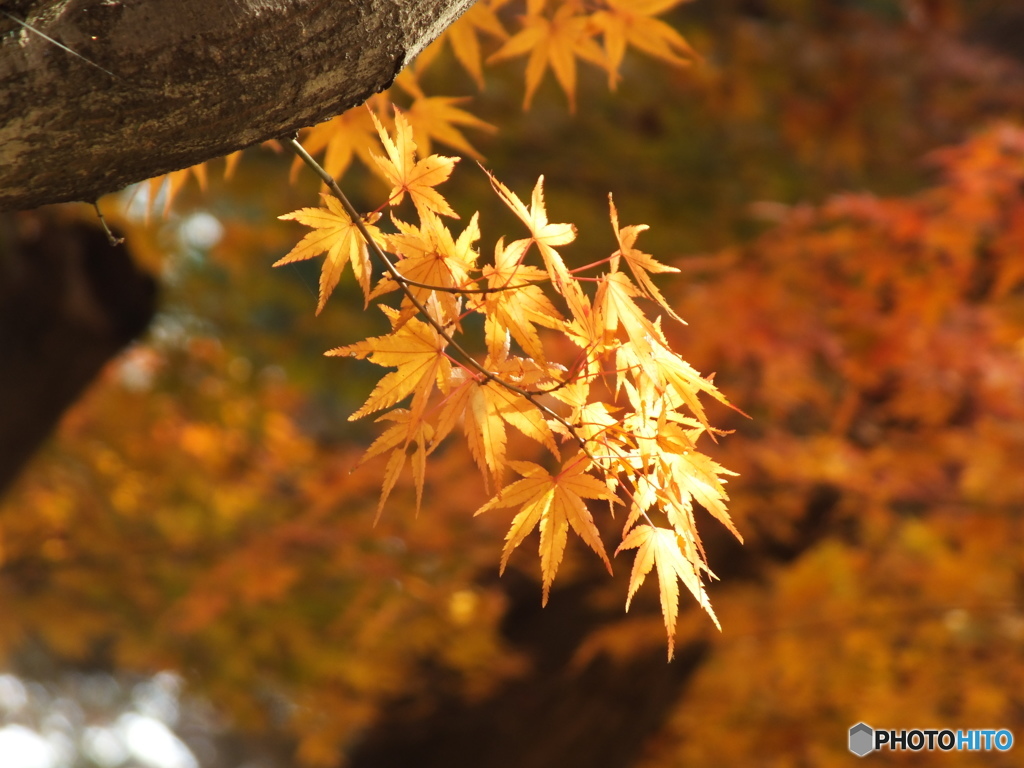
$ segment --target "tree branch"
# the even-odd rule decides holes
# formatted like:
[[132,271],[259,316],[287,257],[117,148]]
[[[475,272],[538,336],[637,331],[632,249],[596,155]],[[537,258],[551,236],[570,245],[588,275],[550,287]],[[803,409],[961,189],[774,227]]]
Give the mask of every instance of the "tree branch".
[[396,74],[474,0],[73,0],[20,0],[3,3],[6,15],[0,17],[0,177],[0,210],[25,209],[48,203],[78,200],[89,201],[143,179],[196,164],[328,119],[389,86]]

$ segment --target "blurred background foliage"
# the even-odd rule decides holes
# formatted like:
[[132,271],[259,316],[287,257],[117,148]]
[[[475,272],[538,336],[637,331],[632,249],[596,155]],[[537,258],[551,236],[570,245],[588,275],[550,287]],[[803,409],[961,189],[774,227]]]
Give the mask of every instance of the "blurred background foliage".
[[[372,522],[382,467],[353,468],[376,428],[346,420],[374,384],[370,365],[322,357],[323,351],[385,329],[348,278],[315,318],[316,264],[270,269],[302,233],[275,217],[314,202],[319,183],[303,169],[289,185],[290,158],[268,147],[248,150],[228,181],[213,162],[206,190],[185,182],[166,217],[145,214],[147,190],[105,201],[135,257],[160,276],[163,305],[147,337],[110,366],[0,507],[0,654],[11,674],[0,677],[0,740],[41,734],[55,766],[181,766],[388,765],[384,744],[417,746],[417,764],[553,766],[561,750],[603,744],[599,765],[829,766],[847,762],[846,729],[861,720],[883,728],[1007,728],[1024,735],[1021,523],[1024,498],[1024,132],[1012,125],[1024,109],[1024,14],[1009,0],[699,0],[666,16],[702,57],[683,70],[628,53],[616,93],[598,68],[581,67],[575,115],[550,77],[523,113],[521,61],[490,66],[481,93],[442,40],[433,61],[394,101],[408,107],[412,89],[472,99],[460,106],[498,129],[464,131],[489,168],[521,195],[544,173],[550,216],[581,229],[566,258],[585,265],[613,251],[606,196],[613,191],[624,223],[648,223],[642,247],[683,272],[659,283],[688,326],[671,331],[675,347],[752,418],[714,409],[712,423],[734,431],[714,449],[715,458],[739,473],[728,489],[745,547],[731,546],[704,521],[711,566],[723,579],[709,589],[725,631],[719,636],[695,610],[683,610],[677,643],[692,651],[667,669],[655,589],[645,587],[629,616],[622,616],[623,565],[612,581],[572,549],[543,616],[528,554],[513,557],[516,573],[495,577],[505,519],[472,516],[484,493],[464,450],[454,447],[432,457],[423,512],[413,516],[411,485],[400,485],[376,528]],[[484,252],[514,225],[468,158],[444,190],[464,219],[481,207]],[[131,748],[132,716],[183,740],[164,762]],[[379,206],[387,190],[356,161],[342,180],[362,211]],[[887,764],[931,764],[946,755],[891,753],[873,757]],[[1012,765],[1012,753],[959,755],[958,765]],[[519,744],[503,763],[485,743]]]

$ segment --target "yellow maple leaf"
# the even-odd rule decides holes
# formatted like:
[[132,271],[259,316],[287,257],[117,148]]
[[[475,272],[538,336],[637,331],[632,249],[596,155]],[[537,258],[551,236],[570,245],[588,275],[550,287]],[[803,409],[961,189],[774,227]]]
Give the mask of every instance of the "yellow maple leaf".
[[729,498],[723,486],[721,475],[735,475],[704,454],[692,449],[676,453],[664,452],[660,458],[664,468],[661,474],[668,480],[665,490],[660,495],[671,521],[672,509],[677,505],[689,506],[689,499],[695,500],[724,525],[742,543],[743,539],[727,511],[725,503]]
[[606,68],[605,55],[594,40],[590,15],[578,14],[572,3],[562,4],[550,19],[542,13],[543,3],[530,3],[534,7],[520,20],[524,27],[488,59],[488,63],[528,55],[524,109],[529,109],[536,90],[549,66],[569,100],[571,111],[575,111],[576,57]]
[[430,211],[453,218],[459,218],[447,202],[434,187],[446,181],[452,173],[457,158],[432,155],[417,161],[411,125],[402,112],[395,108],[395,137],[394,141],[375,115],[371,116],[387,154],[386,158],[374,155],[374,160],[392,188],[389,198],[389,205],[398,205],[408,193],[419,212]]
[[577,433],[587,441],[588,449],[595,458],[598,466],[607,471],[613,472],[619,467],[632,470],[629,460],[631,456],[630,448],[624,440],[623,422],[618,414],[621,409],[600,401],[578,405],[569,419],[576,427]]
[[612,344],[620,327],[624,329],[629,339],[640,354],[647,354],[660,336],[658,329],[652,324],[632,299],[640,294],[626,275],[619,272],[613,272],[600,277],[594,303],[602,320],[606,344]]
[[[302,138],[303,147],[313,156],[325,150],[322,166],[334,179],[340,179],[356,155],[369,168],[374,168],[375,164],[370,147],[376,134],[373,122],[368,111],[361,108],[352,108],[342,114],[311,128]],[[302,159],[296,156],[291,169],[291,175],[293,182],[298,171],[303,165]]]
[[[321,270],[317,315],[321,312],[340,279],[341,274],[346,264],[351,263],[354,274],[368,303],[372,270],[366,242],[338,200],[331,195],[323,195],[326,208],[305,208],[278,217],[283,220],[294,220],[312,228],[289,253],[274,263],[274,267],[309,259],[326,252],[326,257]],[[370,222],[364,224],[375,242],[382,247],[385,243],[384,235]]]
[[[435,445],[449,433],[461,417],[471,453],[484,475],[485,481],[492,479],[497,487],[501,487],[501,474],[506,465],[506,452],[507,436],[505,424],[511,425],[524,435],[543,445],[557,457],[558,451],[552,432],[540,409],[527,398],[492,380],[479,380],[470,376],[453,389],[446,398],[437,421]],[[531,379],[524,376],[519,360],[514,358],[496,363],[489,359],[491,369],[499,376],[518,386],[529,385]],[[534,376],[539,375],[539,370],[533,369]]]
[[686,66],[699,57],[683,37],[669,25],[653,17],[688,0],[605,0],[608,9],[594,13],[593,23],[602,31],[609,75],[609,87],[614,89],[618,79],[618,72],[625,54],[627,43],[649,55],[675,66]]
[[657,303],[679,322],[686,323],[672,309],[651,279],[649,273],[680,272],[678,268],[668,266],[657,261],[651,255],[638,250],[634,245],[640,233],[650,228],[646,225],[631,225],[620,228],[618,214],[611,194],[609,194],[610,218],[619,248],[612,256],[610,264],[612,272],[617,272],[621,257],[625,259],[640,288],[646,296]]
[[484,86],[480,37],[486,35],[497,38],[503,41],[508,39],[508,33],[496,13],[497,7],[505,2],[496,3],[479,0],[454,23],[436,41],[417,57],[415,64],[417,72],[421,72],[431,64],[443,46],[445,41],[449,42],[457,60],[473,79],[479,90],[483,90]]
[[483,160],[482,155],[472,146],[459,127],[495,133],[497,128],[458,106],[470,102],[470,97],[427,96],[420,87],[412,69],[406,68],[396,79],[395,84],[414,98],[413,103],[404,113],[410,124],[421,156],[431,155],[432,140],[449,146],[479,161]]
[[538,268],[521,264],[521,248],[506,248],[501,238],[495,246],[495,265],[483,267],[482,273],[493,293],[486,294],[482,303],[485,314],[485,335],[489,354],[496,358],[507,342],[508,333],[518,342],[526,354],[538,360],[544,360],[543,346],[534,325],[555,328],[561,327],[562,317],[549,298],[536,283],[546,279],[548,274]]
[[381,493],[375,517],[374,524],[378,521],[388,498],[408,458],[407,447],[413,441],[416,447],[412,457],[412,467],[416,493],[416,514],[418,515],[421,508],[426,467],[427,444],[433,436],[433,428],[427,422],[412,423],[412,413],[405,409],[395,409],[378,417],[377,422],[385,420],[396,422],[376,438],[360,460],[360,465],[376,456],[391,452],[385,470]]
[[621,344],[616,353],[620,383],[627,372],[634,372],[641,398],[650,403],[662,396],[669,398],[674,409],[679,404],[685,404],[704,427],[708,429],[709,423],[703,406],[699,398],[700,393],[705,393],[727,406],[736,410],[710,379],[702,377],[691,365],[665,346],[663,336],[654,343],[645,343],[639,349],[632,343]]
[[652,568],[656,566],[659,580],[661,606],[668,637],[668,659],[672,659],[674,652],[674,641],[679,599],[678,581],[682,581],[715,623],[716,627],[722,629],[712,608],[701,580],[698,567],[694,563],[696,551],[691,559],[685,555],[677,531],[646,525],[638,525],[624,538],[615,553],[630,549],[638,549],[631,574],[626,606],[628,612],[633,597]]
[[571,320],[566,323],[565,330],[570,339],[582,348],[593,348],[602,347],[604,340],[603,327],[604,323],[597,308],[593,306],[591,300],[583,291],[578,282],[573,281],[567,284],[567,289],[564,295],[571,312]]
[[[475,213],[469,224],[456,240],[438,216],[429,211],[422,211],[420,228],[393,218],[399,233],[387,236],[389,249],[400,257],[395,266],[402,277],[420,284],[408,286],[408,292],[423,304],[434,294],[442,310],[441,321],[446,324],[457,323],[459,315],[459,298],[452,290],[474,288],[476,284],[470,277],[470,270],[474,268],[479,255],[474,245],[480,238],[479,215]],[[399,285],[387,274],[370,295],[370,299],[398,289]],[[400,324],[418,311],[408,293],[403,300]],[[436,290],[423,286],[435,286]]]
[[378,365],[398,368],[382,377],[362,407],[348,418],[354,420],[373,412],[393,406],[411,394],[413,398],[409,411],[409,434],[413,435],[421,422],[427,402],[436,385],[446,389],[451,373],[451,365],[445,353],[446,342],[433,327],[417,319],[411,319],[400,328],[395,328],[399,312],[387,307],[381,307],[393,325],[392,333],[330,350],[324,354],[331,356],[346,356],[369,360]]
[[500,488],[501,473],[505,464],[507,438],[503,420],[497,415],[493,398],[488,398],[479,381],[472,377],[466,377],[446,397],[438,418],[434,447],[450,432],[460,419],[464,422],[464,431],[471,454],[482,472],[487,489],[492,481]]
[[625,532],[649,509],[657,504],[681,536],[698,541],[692,512],[694,500],[705,508],[742,542],[742,538],[726,509],[727,496],[724,475],[736,475],[696,449],[696,440],[706,430],[699,421],[683,416],[672,408],[675,398],[662,396],[652,400],[644,400],[630,383],[626,382],[625,387],[631,402],[637,410],[626,415],[621,421],[622,428],[635,442],[634,456],[639,457],[639,463],[634,463],[634,470],[646,472],[636,476],[632,505],[624,527]]
[[560,293],[564,293],[564,286],[573,280],[555,247],[568,244],[576,239],[576,226],[570,223],[549,223],[546,211],[543,193],[543,174],[539,177],[533,192],[529,210],[518,196],[488,172],[492,186],[502,200],[529,229],[531,237],[510,243],[508,247],[516,253],[520,262],[524,258],[529,245],[536,242],[552,281]]
[[604,483],[585,473],[589,460],[581,453],[567,460],[557,475],[551,475],[542,467],[532,462],[520,461],[509,462],[509,466],[524,477],[509,486],[477,510],[476,516],[491,509],[521,507],[508,532],[499,570],[504,571],[511,553],[534,528],[540,527],[540,550],[543,585],[543,604],[547,602],[551,585],[563,558],[569,528],[575,531],[591,549],[597,553],[611,573],[611,566],[592,516],[583,499],[601,499],[617,502]]

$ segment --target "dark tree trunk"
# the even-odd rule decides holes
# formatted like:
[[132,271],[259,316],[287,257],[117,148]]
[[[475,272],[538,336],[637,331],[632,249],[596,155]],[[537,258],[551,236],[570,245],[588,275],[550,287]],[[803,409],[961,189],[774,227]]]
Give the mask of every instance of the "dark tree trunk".
[[75,401],[107,361],[146,328],[155,310],[156,282],[136,267],[123,247],[113,247],[99,229],[79,222],[64,220],[51,208],[34,212],[0,215],[0,495],[16,476],[23,465],[53,429],[65,409]]
[[458,695],[458,682],[446,670],[427,664],[411,689],[420,692],[394,702],[348,758],[348,768],[448,768],[455,765],[479,768],[628,768],[642,753],[642,745],[660,729],[709,649],[700,641],[676,649],[676,659],[668,665],[663,645],[625,660],[599,656],[580,668],[571,663],[584,638],[602,624],[622,619],[620,604],[614,614],[596,611],[588,605],[595,592],[606,586],[607,572],[600,570],[589,579],[556,590],[547,608],[541,608],[541,586],[519,572],[507,571],[501,581],[510,602],[503,624],[503,635],[530,664],[528,673],[504,684],[483,701],[466,701]]
[[[0,31],[0,210],[25,209],[48,203],[79,200],[89,201],[137,181],[198,163],[328,119],[387,87],[402,68],[474,0],[1,0]],[[73,50],[73,54],[41,35]]]

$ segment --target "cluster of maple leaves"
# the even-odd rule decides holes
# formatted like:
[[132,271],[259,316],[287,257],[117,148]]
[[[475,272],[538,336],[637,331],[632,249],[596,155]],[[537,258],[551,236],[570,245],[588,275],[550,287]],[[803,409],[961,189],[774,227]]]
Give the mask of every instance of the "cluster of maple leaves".
[[[677,30],[655,17],[686,0],[526,0],[521,15],[509,0],[481,0],[395,80],[413,103],[400,112],[389,91],[370,97],[366,109],[353,109],[305,132],[292,171],[293,180],[305,157],[325,176],[340,178],[356,157],[393,187],[386,206],[398,206],[408,194],[417,214],[418,224],[391,217],[396,232],[386,233],[377,226],[381,211],[354,219],[337,197],[325,196],[323,208],[305,208],[283,217],[314,228],[275,267],[327,253],[319,283],[318,315],[349,263],[367,302],[399,289],[405,294],[398,309],[383,308],[392,324],[392,334],[332,350],[326,354],[360,357],[397,370],[385,376],[353,419],[390,408],[412,395],[409,408],[393,408],[379,418],[394,423],[371,445],[365,459],[388,454],[379,513],[409,458],[421,503],[426,458],[460,423],[485,480],[500,489],[507,468],[523,476],[483,508],[519,507],[502,558],[502,571],[512,550],[539,526],[545,603],[571,528],[610,566],[597,526],[583,499],[605,500],[611,509],[624,494],[631,501],[619,549],[638,549],[626,605],[651,569],[657,567],[671,658],[680,579],[714,619],[700,574],[710,575],[694,525],[692,505],[696,500],[739,537],[728,515],[722,476],[730,473],[694,447],[699,435],[711,430],[697,395],[703,392],[725,403],[717,389],[670,349],[659,320],[649,320],[633,299],[648,298],[679,322],[649,274],[674,271],[633,246],[646,225],[620,227],[614,203],[608,198],[618,251],[591,266],[609,265],[606,275],[579,278],[567,268],[557,249],[576,239],[574,224],[548,222],[540,177],[529,207],[493,176],[493,190],[528,229],[529,237],[495,244],[493,264],[480,264],[478,215],[456,238],[439,217],[459,218],[435,187],[449,178],[458,159],[431,154],[432,142],[439,141],[477,160],[483,159],[459,128],[493,131],[494,127],[459,107],[464,98],[425,95],[418,81],[446,44],[480,89],[484,86],[482,37],[498,39],[503,44],[485,60],[490,64],[528,55],[523,106],[527,110],[549,66],[574,111],[578,58],[606,70],[610,89],[616,87],[627,45],[672,66],[687,66],[697,55]],[[537,464],[506,458],[506,423],[546,448],[562,462],[558,439],[577,449],[553,475]],[[205,190],[209,170],[202,164],[147,181],[147,209],[163,195],[164,214],[192,174]],[[581,352],[567,367],[548,360],[537,327],[568,337]],[[483,316],[487,356],[481,362],[456,340],[467,315]],[[373,286],[372,250],[388,270]],[[545,269],[523,263],[535,244]],[[242,153],[227,156],[224,177],[232,176]],[[582,289],[580,279],[597,283],[592,299]],[[653,523],[653,509],[663,511],[668,528]],[[388,158],[377,157],[371,148],[380,139]],[[623,257],[636,282],[618,270]],[[394,113],[394,139],[383,123]],[[519,30],[511,35],[505,25],[514,17]],[[564,316],[552,301],[556,297],[568,311]],[[309,157],[323,152],[322,167]],[[512,353],[513,339],[526,356]],[[265,143],[280,152],[279,141]]]
[[[512,551],[539,527],[544,602],[562,560],[570,528],[612,569],[600,532],[586,500],[605,501],[610,507],[629,500],[618,551],[637,549],[626,605],[653,567],[657,569],[671,657],[680,580],[714,619],[702,580],[708,569],[694,522],[694,501],[703,506],[738,536],[725,508],[724,469],[696,448],[700,436],[712,431],[699,398],[702,393],[726,402],[715,386],[670,349],[659,319],[651,321],[636,300],[647,300],[678,320],[650,276],[674,270],[635,247],[644,225],[620,226],[614,202],[609,198],[611,226],[617,248],[608,256],[578,269],[569,269],[558,249],[576,239],[575,225],[549,221],[539,177],[529,205],[491,175],[493,191],[524,225],[527,236],[495,243],[492,260],[481,259],[478,213],[456,237],[441,217],[458,218],[436,187],[452,174],[457,159],[435,155],[418,158],[410,122],[397,111],[394,136],[370,113],[387,154],[372,158],[391,188],[387,203],[394,232],[379,228],[381,211],[354,218],[346,198],[324,195],[324,207],[302,209],[283,216],[313,228],[276,266],[324,255],[317,311],[321,311],[349,263],[368,303],[398,290],[402,294],[399,307],[381,306],[391,323],[391,333],[330,350],[327,355],[363,358],[389,369],[351,419],[380,412],[388,425],[363,457],[387,456],[378,516],[406,463],[410,461],[420,505],[428,456],[460,426],[483,477],[498,493],[476,512],[508,508],[516,510],[501,559],[502,571]],[[552,455],[547,467],[508,456],[508,426],[543,446]],[[566,337],[577,351],[573,360],[557,362],[546,352],[544,333]],[[394,211],[409,196],[417,223],[404,222]],[[473,342],[473,316],[482,317],[483,344]],[[505,473],[510,469],[522,478],[505,487]],[[372,255],[385,268],[376,283]],[[583,289],[584,280],[594,284],[592,295]],[[543,268],[526,262],[538,256]],[[620,270],[624,262],[634,279]]]
[[[666,63],[678,66],[688,65],[697,55],[683,37],[669,25],[654,17],[680,4],[681,0],[565,0],[556,3],[545,0],[527,0],[524,14],[518,17],[519,31],[510,37],[496,12],[508,4],[508,0],[492,0],[478,3],[467,14],[467,22],[453,27],[449,39],[455,56],[481,87],[483,83],[479,35],[483,33],[503,40],[503,45],[488,58],[488,64],[528,55],[524,108],[528,108],[549,66],[569,100],[571,110],[575,108],[577,58],[607,70],[610,88],[616,87],[627,46],[631,46]],[[597,44],[596,37],[601,37],[603,45]]]

